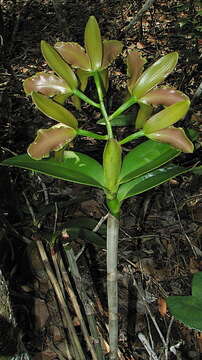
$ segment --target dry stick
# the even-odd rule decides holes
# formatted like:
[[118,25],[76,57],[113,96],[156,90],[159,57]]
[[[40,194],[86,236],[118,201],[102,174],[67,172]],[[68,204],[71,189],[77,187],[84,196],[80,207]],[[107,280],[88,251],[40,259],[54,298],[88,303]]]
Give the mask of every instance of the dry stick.
[[[61,290],[57,282],[57,280],[52,270],[50,265],[42,242],[40,239],[36,238],[36,244],[43,262],[49,278],[52,285],[56,294],[57,298],[61,308],[61,311],[64,316],[63,315],[63,320],[65,328],[68,328],[73,347],[76,355],[76,360],[85,360],[85,357],[82,349],[77,335],[74,327],[72,323],[72,320],[68,309],[64,298]],[[73,360],[71,355],[68,346],[66,347],[67,355],[69,360]]]
[[197,100],[201,95],[202,91],[202,82],[201,82],[196,91],[194,94],[194,95],[191,101],[191,106],[193,106]]
[[168,352],[169,338],[171,330],[172,325],[174,320],[174,317],[172,316],[169,324],[166,336],[166,341],[165,356],[165,360],[168,360]]
[[133,275],[132,273],[133,283],[137,290],[142,300],[147,311],[150,316],[157,331],[158,332],[162,342],[165,348],[167,345],[162,333],[161,332],[159,327],[153,315],[150,310],[149,306],[148,306],[143,294],[142,295],[142,291],[140,290],[138,285]]
[[99,360],[103,360],[103,355],[102,348],[100,342],[100,338],[97,327],[95,317],[95,313],[93,305],[86,292],[82,283],[82,279],[76,262],[76,258],[72,249],[71,247],[70,249],[66,249],[65,251],[69,265],[70,270],[76,286],[79,295],[82,303],[84,307],[85,311],[88,321],[91,334],[92,337],[94,341],[96,353]]
[[140,20],[144,12],[146,12],[151,6],[153,4],[155,0],[146,0],[146,1],[142,7],[136,15],[129,24],[125,27],[124,27],[122,31],[123,31],[127,32],[132,26]]
[[139,334],[138,332],[138,337],[141,342],[150,356],[150,358],[151,356],[153,360],[158,360],[158,357],[157,356],[151,347],[149,343],[144,334],[140,332]]
[[96,355],[94,347],[92,346],[92,342],[89,335],[86,325],[81,312],[80,309],[77,299],[72,287],[68,274],[65,268],[64,263],[59,253],[58,255],[58,259],[59,265],[63,279],[66,290],[68,293],[73,305],[75,311],[78,318],[80,322],[81,329],[83,333],[85,340],[91,353],[92,357],[93,360],[98,360],[97,356]]

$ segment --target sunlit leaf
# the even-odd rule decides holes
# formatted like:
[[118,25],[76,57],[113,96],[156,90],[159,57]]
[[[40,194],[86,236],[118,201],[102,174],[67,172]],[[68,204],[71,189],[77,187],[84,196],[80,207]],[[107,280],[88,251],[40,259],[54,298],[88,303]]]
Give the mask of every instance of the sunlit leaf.
[[54,47],[59,53],[65,61],[73,66],[73,67],[82,69],[86,71],[91,71],[91,65],[89,57],[86,53],[84,48],[79,45],[78,43],[72,42],[57,42],[54,46]]
[[124,183],[129,181],[135,178],[159,167],[163,165],[182,153],[179,150],[175,149],[170,146],[166,144],[160,143],[150,140],[148,140],[138,145],[133,149],[124,157],[120,177],[120,183]]
[[75,137],[77,133],[74,129],[63,124],[58,124],[48,129],[39,129],[37,132],[37,136],[32,144],[30,144],[27,150],[29,156],[36,160],[40,160],[43,158],[49,157],[50,152],[53,151],[57,151],[61,149],[67,144],[71,142]]
[[168,127],[168,128],[157,131],[147,136],[151,139],[162,142],[170,145],[180,150],[185,153],[192,153],[194,150],[194,146],[193,144],[186,135],[183,129],[182,128]]
[[144,192],[161,184],[165,182],[166,182],[172,178],[184,173],[191,171],[191,168],[188,169],[183,167],[169,165],[169,166],[152,171],[145,174],[136,178],[135,179],[124,184],[120,185],[117,196],[119,201],[123,201],[125,199]]
[[32,95],[32,99],[35,104],[39,110],[49,117],[59,122],[69,126],[76,129],[78,125],[77,119],[74,116],[70,111],[66,109],[61,105],[57,103],[45,96],[41,94],[33,92]]
[[172,88],[156,88],[158,89],[154,89],[149,92],[142,98],[141,97],[141,102],[148,103],[148,104],[157,105],[161,104],[162,105],[169,106],[177,102],[179,102],[185,100],[189,100],[189,98],[183,93],[182,92]]
[[168,107],[152,116],[149,120],[147,120],[143,128],[145,135],[150,134],[162,129],[166,128],[175,123],[181,119],[185,116],[188,110],[190,105],[190,101],[189,100],[185,100],[185,101],[178,102]]
[[14,166],[42,173],[49,176],[72,182],[103,188],[104,184],[103,168],[96,160],[84,154],[78,152],[68,151],[64,151],[64,162],[58,162],[53,158],[38,160],[31,159],[29,155],[21,155],[13,157],[2,162],[0,165]]
[[101,69],[103,51],[102,53],[102,41],[99,26],[95,17],[94,16],[90,16],[85,28],[85,32],[84,37],[86,51],[90,59],[91,63],[91,68],[93,71],[98,70],[100,67]]
[[73,71],[67,63],[66,63],[55,49],[45,41],[41,40],[41,50],[44,57],[51,69],[61,77],[69,86],[72,90],[76,89],[78,86],[78,82],[76,77]]
[[117,40],[103,40],[103,54],[102,65],[102,69],[104,69],[110,65],[113,61],[121,52],[123,47],[123,43]]
[[34,91],[39,92],[45,95],[49,96],[53,96],[57,94],[66,94],[71,95],[72,91],[64,80],[60,78],[52,73],[48,73],[40,72],[35,74],[35,75],[31,77],[26,79],[23,84],[25,93],[29,95]]
[[155,86],[161,82],[172,72],[176,65],[178,60],[178,54],[177,52],[173,52],[162,57],[152,65],[139,77],[132,90],[132,94],[138,98],[140,98],[144,95]]
[[146,59],[144,59],[138,51],[133,51],[129,53],[127,57],[127,72],[128,78],[129,78],[127,83],[129,92],[132,93],[132,91],[138,78],[139,78],[143,71],[144,65],[146,63]]

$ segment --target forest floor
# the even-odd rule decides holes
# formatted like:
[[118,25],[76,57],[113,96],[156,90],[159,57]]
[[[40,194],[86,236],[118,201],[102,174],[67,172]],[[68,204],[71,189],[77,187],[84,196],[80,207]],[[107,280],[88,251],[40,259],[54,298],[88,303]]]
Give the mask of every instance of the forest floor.
[[[67,27],[61,31],[51,0],[1,0],[2,20],[0,27],[1,34],[0,107],[0,155],[2,160],[16,154],[25,153],[28,146],[34,139],[37,129],[45,127],[51,122],[32,105],[30,98],[25,96],[22,84],[23,80],[39,71],[49,70],[40,50],[40,40],[45,40],[52,44],[58,41],[73,41],[82,44],[85,25],[90,15],[96,15],[104,38],[121,40],[124,44],[123,56],[119,56],[110,68],[111,83],[108,96],[110,112],[117,108],[125,95],[126,83],[126,66],[124,61],[128,49],[138,49],[147,60],[146,66],[169,52],[178,51],[179,59],[177,67],[167,79],[165,85],[170,85],[184,92],[192,99],[200,83],[201,29],[199,11],[200,3],[188,0],[157,0],[138,22],[126,30],[127,26],[143,5],[142,1],[117,0],[77,1],[64,1],[63,16]],[[134,284],[134,278],[145,297],[148,306],[164,337],[169,334],[168,359],[200,359],[202,352],[202,339],[200,334],[174,320],[170,329],[171,316],[165,307],[165,298],[170,295],[191,295],[192,274],[202,270],[202,188],[200,176],[188,174],[176,178],[154,189],[125,201],[122,211],[119,250],[119,289],[120,347],[121,359],[151,359],[136,335],[140,332],[153,342],[153,349],[160,360],[163,345],[145,305]],[[32,246],[33,236],[39,236],[48,241],[56,231],[61,234],[64,229],[82,227],[92,229],[107,212],[102,191],[57,180],[23,170],[1,167],[0,172],[0,266],[8,282],[15,316],[25,347],[35,360],[60,358],[53,345],[61,340],[57,325],[57,309],[39,257]],[[72,234],[70,230],[68,239],[77,255],[85,243],[85,249],[79,258],[78,263],[87,292],[96,304],[97,314],[100,323],[107,323],[106,288],[106,250],[91,244],[83,233]],[[83,152],[101,161],[102,145],[85,137],[75,141],[75,150]],[[94,131],[99,114],[86,104],[81,110],[73,110],[83,123],[83,129]],[[197,99],[193,104],[190,114],[185,121],[185,126],[201,131],[201,104]],[[199,139],[194,154],[183,155],[175,161],[186,166],[198,164],[201,154]],[[11,345],[0,344],[0,354],[13,356],[16,351],[11,338]],[[99,232],[105,238],[105,224]],[[6,337],[0,322],[0,335]],[[93,86],[86,90],[93,96]],[[74,321],[79,334],[81,326]],[[108,348],[105,342],[105,350],[107,354]]]

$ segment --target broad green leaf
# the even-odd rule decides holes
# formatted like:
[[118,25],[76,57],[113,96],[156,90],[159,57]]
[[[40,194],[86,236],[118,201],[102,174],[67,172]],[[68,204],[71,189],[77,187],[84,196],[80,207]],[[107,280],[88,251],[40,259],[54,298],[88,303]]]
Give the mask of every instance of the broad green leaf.
[[166,144],[160,143],[150,140],[144,142],[137,146],[132,150],[124,157],[120,177],[120,183],[124,183],[129,181],[143,174],[155,169],[171,160],[176,157],[181,153],[178,149],[174,149],[170,146]]
[[49,157],[50,152],[53,151],[58,151],[62,149],[63,149],[63,147],[69,143],[75,138],[77,134],[76,130],[61,123],[58,124],[48,129],[39,129],[37,132],[37,136],[32,144],[30,144],[27,151],[30,157],[31,157],[36,160],[42,160],[40,159],[45,158]]
[[103,69],[107,68],[113,61],[121,52],[123,47],[123,43],[121,41],[115,40],[103,40],[103,51],[102,68]]
[[53,96],[59,94],[67,94],[69,97],[72,93],[72,91],[64,80],[60,78],[53,73],[48,73],[40,72],[33,75],[33,76],[26,79],[23,84],[25,93],[29,95],[34,91],[39,92],[47,96]]
[[41,94],[34,92],[32,94],[32,99],[35,104],[39,110],[49,117],[59,122],[69,126],[75,129],[79,126],[77,120],[72,113],[61,105],[57,103],[45,96]]
[[86,53],[84,48],[79,45],[78,43],[70,42],[57,42],[54,46],[54,47],[57,51],[67,63],[71,64],[73,67],[82,69],[86,71],[91,71],[91,65],[89,57]]
[[195,329],[202,332],[202,272],[197,272],[199,273],[194,274],[193,278],[192,287],[192,296],[169,296],[166,300],[170,311],[175,318],[183,323],[190,328]]
[[184,173],[185,173],[191,170],[190,168],[188,169],[178,166],[173,166],[171,165],[166,167],[154,170],[136,178],[135,179],[124,184],[120,185],[118,192],[117,197],[119,201],[123,201],[125,199],[144,192],[161,184],[165,182],[166,182],[172,178]]
[[157,131],[168,127],[172,125],[181,119],[185,116],[188,110],[190,105],[190,101],[188,100],[184,100],[186,101],[181,101],[174,104],[168,107],[152,116],[149,120],[147,120],[143,128],[145,135],[153,133]]
[[99,26],[95,17],[94,16],[90,16],[85,28],[85,32],[84,37],[86,51],[90,59],[91,63],[91,66],[92,72],[101,68],[102,60],[103,53],[102,48],[103,47],[102,42]]
[[78,86],[78,82],[76,77],[73,71],[70,67],[62,58],[54,48],[45,41],[41,40],[41,50],[44,57],[51,69],[61,77],[69,86],[72,90],[76,89]]
[[104,186],[104,182],[103,169],[100,163],[99,163],[94,159],[84,154],[78,152],[68,151],[64,151],[64,162],[58,162],[52,158],[40,160],[35,160],[31,159],[28,155],[21,155],[14,157],[8,159],[0,163],[2,165],[14,166],[42,173],[50,176],[68,181],[96,187],[103,188]]
[[178,54],[177,52],[173,52],[162,57],[152,65],[139,77],[132,90],[132,94],[138,98],[140,98],[144,95],[155,86],[162,82],[168,75],[172,72],[176,65],[178,60]]
[[128,78],[127,84],[129,92],[132,93],[132,89],[133,90],[138,79],[142,73],[143,72],[144,64],[146,63],[146,59],[145,59],[141,56],[140,52],[136,51],[133,51],[129,53],[127,57],[127,73],[129,80]]
[[149,138],[160,142],[168,144],[181,151],[185,153],[193,153],[194,149],[194,145],[193,144],[186,135],[184,130],[181,128],[177,128],[173,126],[170,126],[170,127],[163,129],[157,131],[153,133],[148,135]]

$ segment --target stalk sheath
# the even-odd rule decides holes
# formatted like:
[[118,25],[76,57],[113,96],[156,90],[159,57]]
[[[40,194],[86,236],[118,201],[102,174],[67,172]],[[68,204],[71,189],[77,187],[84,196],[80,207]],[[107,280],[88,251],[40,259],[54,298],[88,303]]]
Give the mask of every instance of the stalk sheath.
[[110,351],[110,355],[109,360],[117,360],[118,354],[118,296],[117,273],[117,255],[118,249],[119,227],[119,221],[116,217],[109,213],[107,224],[107,286],[108,300],[109,322],[109,337]]

